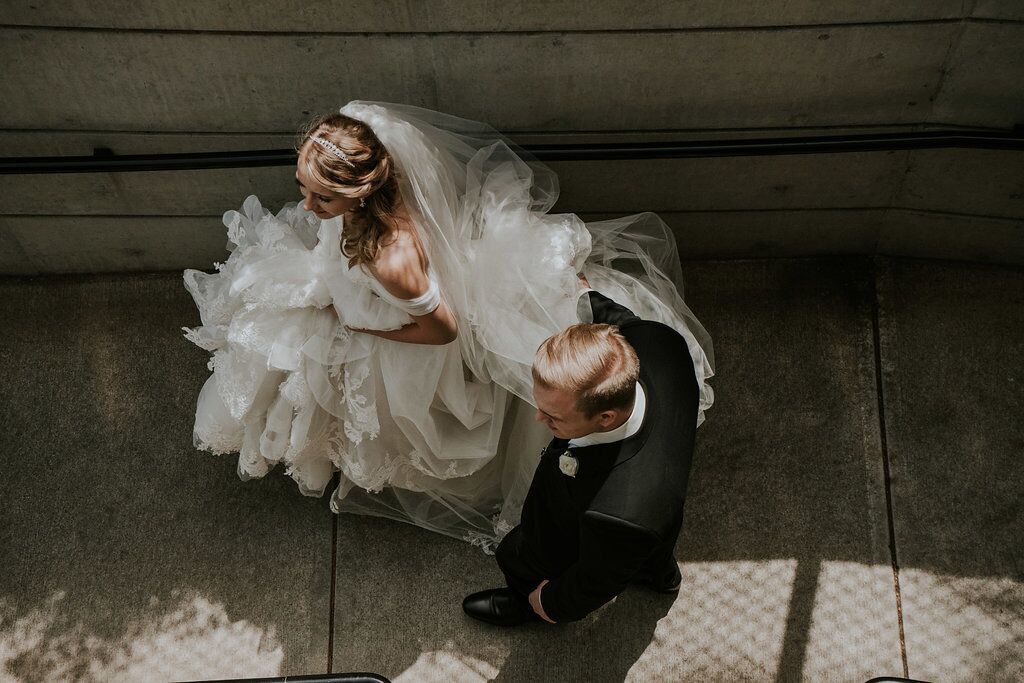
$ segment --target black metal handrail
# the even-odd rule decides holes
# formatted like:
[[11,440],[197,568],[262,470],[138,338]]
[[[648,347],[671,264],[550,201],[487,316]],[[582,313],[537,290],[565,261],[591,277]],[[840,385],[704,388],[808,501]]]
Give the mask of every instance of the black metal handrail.
[[[1022,151],[1024,147],[1024,133],[987,131],[936,131],[803,137],[662,142],[548,144],[522,145],[522,149],[541,161],[624,160],[806,154],[949,148],[966,148]],[[224,168],[285,166],[295,164],[296,154],[292,149],[133,155],[117,155],[103,149],[92,156],[22,157],[0,157],[0,174],[91,173],[214,169]]]
[[390,680],[379,674],[362,672],[358,673],[314,674],[266,678],[262,677],[256,678],[221,679],[195,682],[196,683],[300,683],[390,683]]

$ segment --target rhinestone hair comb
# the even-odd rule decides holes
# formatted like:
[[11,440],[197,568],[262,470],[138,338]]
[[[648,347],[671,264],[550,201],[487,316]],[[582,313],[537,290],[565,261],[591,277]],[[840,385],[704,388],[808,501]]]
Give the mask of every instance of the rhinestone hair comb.
[[340,148],[332,142],[320,136],[312,137],[312,141],[329,151],[341,159],[350,166],[354,165]]

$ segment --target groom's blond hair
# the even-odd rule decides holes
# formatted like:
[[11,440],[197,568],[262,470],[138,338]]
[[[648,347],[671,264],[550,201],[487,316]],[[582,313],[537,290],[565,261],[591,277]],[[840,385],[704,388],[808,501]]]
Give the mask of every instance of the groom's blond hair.
[[576,408],[589,418],[605,410],[630,408],[635,400],[635,388],[639,375],[639,361],[634,350],[614,325],[581,323],[569,327],[542,343],[535,355],[532,374],[535,383],[550,389],[567,391],[576,395]]

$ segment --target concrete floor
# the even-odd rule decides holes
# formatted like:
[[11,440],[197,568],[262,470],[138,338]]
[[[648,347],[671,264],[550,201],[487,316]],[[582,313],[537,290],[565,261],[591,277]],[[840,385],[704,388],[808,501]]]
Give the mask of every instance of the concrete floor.
[[686,298],[715,338],[717,401],[700,431],[678,555],[685,583],[675,599],[634,589],[579,624],[498,630],[465,619],[458,604],[465,593],[500,583],[494,562],[469,545],[389,521],[330,514],[325,500],[303,498],[285,476],[240,483],[232,459],[196,452],[190,444],[194,402],[206,374],[206,355],[181,338],[178,328],[198,319],[178,274],[0,281],[0,416],[0,680],[175,680],[367,670],[401,681],[680,681],[862,681],[886,674],[935,681],[1018,680],[1024,678],[1024,459],[1024,269],[885,258],[688,262]]

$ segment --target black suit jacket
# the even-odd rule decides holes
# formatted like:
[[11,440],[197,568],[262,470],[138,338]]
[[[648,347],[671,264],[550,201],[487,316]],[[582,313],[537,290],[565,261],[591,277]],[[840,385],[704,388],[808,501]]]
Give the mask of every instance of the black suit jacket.
[[557,622],[577,620],[619,594],[631,580],[668,578],[674,568],[673,549],[682,524],[683,507],[696,427],[698,388],[685,339],[674,330],[658,322],[641,320],[626,308],[595,292],[589,293],[596,323],[615,324],[637,353],[640,363],[640,379],[648,402],[641,430],[631,437],[615,443],[568,449],[580,464],[575,478],[560,471],[558,458],[566,449],[566,440],[553,439],[543,454],[524,504],[521,523],[499,550],[499,563],[531,567],[549,580],[540,596],[547,615]]

